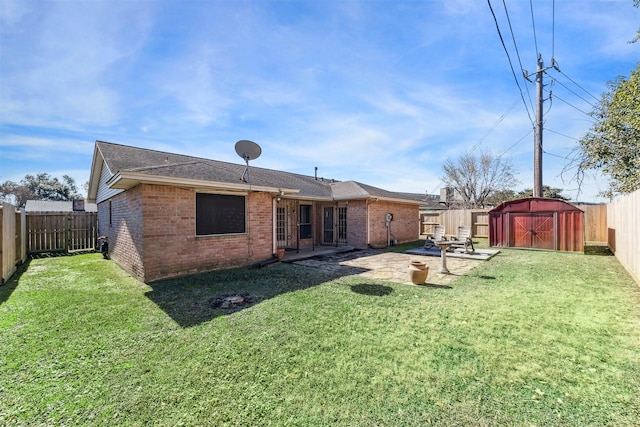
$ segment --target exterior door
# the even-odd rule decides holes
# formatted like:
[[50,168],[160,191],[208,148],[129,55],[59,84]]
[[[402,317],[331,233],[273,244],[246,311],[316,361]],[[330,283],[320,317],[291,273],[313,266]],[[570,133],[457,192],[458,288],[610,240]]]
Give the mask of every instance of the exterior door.
[[334,244],[334,207],[323,207],[323,244]]
[[554,235],[554,213],[512,213],[510,216],[509,232],[510,236],[510,246],[514,247],[555,250]]
[[276,209],[276,233],[277,247],[282,248],[291,248],[295,247],[297,239],[296,238],[296,223],[292,217],[295,213],[295,202],[287,200],[283,200],[278,203]]

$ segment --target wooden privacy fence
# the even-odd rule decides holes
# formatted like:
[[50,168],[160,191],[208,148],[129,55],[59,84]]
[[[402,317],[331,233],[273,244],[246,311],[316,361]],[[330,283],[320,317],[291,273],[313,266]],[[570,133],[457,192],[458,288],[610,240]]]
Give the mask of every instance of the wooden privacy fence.
[[[457,227],[462,225],[471,227],[472,237],[489,237],[489,217],[488,213],[489,209],[460,209],[458,210],[424,211],[420,211],[420,235],[429,235],[433,233],[433,228],[437,225],[444,225],[446,230],[446,235],[455,235],[457,231]],[[602,204],[600,205],[577,205],[575,206],[584,211],[584,242],[607,242],[607,205]]]
[[634,278],[640,286],[640,190],[636,190],[635,192],[612,202],[606,206],[607,210],[607,214],[606,218],[607,228],[608,245],[619,261]]
[[68,212],[48,213],[31,213],[27,214],[28,244],[28,253],[55,252],[65,252],[79,250],[88,250],[95,249],[97,245],[97,212]]
[[425,211],[420,212],[420,235],[428,235],[433,233],[433,228],[437,225],[445,225],[446,235],[456,235],[458,226],[467,226],[471,227],[472,237],[488,237],[489,233],[488,226],[488,209],[475,209],[471,210],[465,209],[459,210]]
[[26,260],[26,241],[22,238],[25,234],[26,226],[25,215],[24,211],[18,211],[16,207],[7,203],[2,203],[0,207],[0,252],[1,264],[0,268],[1,272],[0,283],[5,283],[13,274],[16,270],[16,266]]
[[595,205],[581,205],[579,204],[575,206],[584,211],[584,239],[585,243],[601,243],[603,244],[607,242],[607,205],[603,204]]

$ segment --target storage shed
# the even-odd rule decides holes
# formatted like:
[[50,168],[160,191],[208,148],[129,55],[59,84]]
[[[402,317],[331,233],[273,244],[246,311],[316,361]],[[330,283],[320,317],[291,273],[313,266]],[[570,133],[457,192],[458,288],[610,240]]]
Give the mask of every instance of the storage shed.
[[489,242],[490,246],[581,252],[584,250],[584,212],[578,208],[562,200],[545,198],[525,198],[504,202],[493,209],[489,213]]

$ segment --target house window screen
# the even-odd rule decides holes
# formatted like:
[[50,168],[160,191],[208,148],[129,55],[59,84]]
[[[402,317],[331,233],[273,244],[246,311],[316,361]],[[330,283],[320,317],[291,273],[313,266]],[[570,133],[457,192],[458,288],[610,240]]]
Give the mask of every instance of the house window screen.
[[230,234],[245,233],[246,229],[246,221],[245,196],[196,193],[196,235],[209,235]]
[[311,205],[300,205],[300,239],[308,239],[312,237],[311,220]]

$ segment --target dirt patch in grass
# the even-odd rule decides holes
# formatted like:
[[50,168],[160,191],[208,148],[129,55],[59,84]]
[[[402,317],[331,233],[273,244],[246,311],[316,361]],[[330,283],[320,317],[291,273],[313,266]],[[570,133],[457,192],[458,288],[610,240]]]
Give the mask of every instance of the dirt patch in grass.
[[210,303],[211,307],[215,309],[219,309],[230,310],[239,309],[247,305],[255,304],[257,298],[256,298],[249,294],[229,294],[227,295],[222,295],[218,297],[212,299]]

